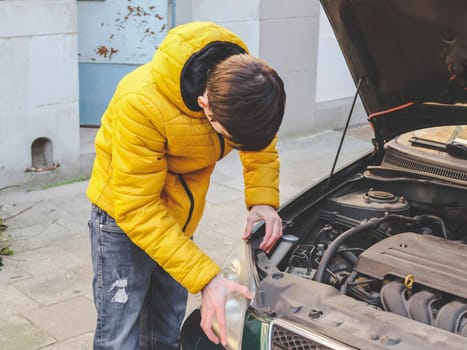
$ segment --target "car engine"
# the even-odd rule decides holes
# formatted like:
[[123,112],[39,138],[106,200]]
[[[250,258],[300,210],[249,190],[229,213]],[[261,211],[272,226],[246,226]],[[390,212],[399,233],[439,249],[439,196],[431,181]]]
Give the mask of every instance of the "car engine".
[[277,265],[280,270],[312,280],[331,285],[342,293],[380,309],[467,337],[467,229],[467,194],[464,187],[415,179],[384,180],[374,177],[370,171],[363,178],[344,184],[329,196],[323,196],[321,200],[305,209],[285,224],[284,235],[292,235],[297,238],[297,242]]

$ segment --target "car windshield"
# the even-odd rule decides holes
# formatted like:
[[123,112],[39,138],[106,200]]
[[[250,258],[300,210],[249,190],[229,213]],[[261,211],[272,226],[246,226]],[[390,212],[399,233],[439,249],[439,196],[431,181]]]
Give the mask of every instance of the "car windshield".
[[[423,152],[445,156],[466,155],[467,157],[467,125],[462,125],[458,126],[448,126],[436,127],[418,130],[401,135],[398,140],[399,144],[404,144],[415,147]],[[453,144],[456,148],[452,148]]]

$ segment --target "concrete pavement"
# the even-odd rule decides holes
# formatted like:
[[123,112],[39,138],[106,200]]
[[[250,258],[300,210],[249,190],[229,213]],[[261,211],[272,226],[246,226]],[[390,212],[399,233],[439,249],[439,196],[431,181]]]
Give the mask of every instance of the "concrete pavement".
[[[87,222],[89,217],[90,205],[85,196],[87,180],[30,192],[27,188],[10,188],[0,190],[0,216],[8,227],[2,238],[7,239],[15,255],[3,257],[4,266],[0,270],[0,349],[13,350],[17,349],[26,350],[39,349],[60,350],[91,349],[95,317],[91,287],[92,273]],[[243,232],[246,215],[243,199],[243,181],[237,152],[233,152],[219,163],[212,178],[205,213],[195,236],[195,241],[220,264],[226,255],[239,240]],[[281,200],[284,202],[329,173],[341,135],[340,131],[328,131],[318,134],[297,138],[281,139],[279,143],[281,162]],[[344,144],[339,164],[344,164],[371,149],[369,128],[365,126],[352,129]],[[83,131],[82,144],[92,147],[93,129]],[[199,295],[190,295],[188,309],[192,309],[199,301]],[[83,155],[83,159],[90,159],[91,151]]]

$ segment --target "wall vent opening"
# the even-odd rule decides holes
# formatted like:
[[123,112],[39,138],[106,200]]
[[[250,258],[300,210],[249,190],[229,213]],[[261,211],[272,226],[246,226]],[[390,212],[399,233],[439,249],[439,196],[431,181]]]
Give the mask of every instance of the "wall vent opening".
[[31,169],[35,169],[35,171],[48,170],[54,166],[53,159],[53,145],[51,139],[41,137],[34,140],[31,146]]

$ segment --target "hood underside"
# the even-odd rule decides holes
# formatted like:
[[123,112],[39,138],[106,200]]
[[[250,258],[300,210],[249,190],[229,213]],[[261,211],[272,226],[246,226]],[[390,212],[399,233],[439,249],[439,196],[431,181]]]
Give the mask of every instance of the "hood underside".
[[[427,126],[446,124],[444,113],[440,113],[445,105],[448,114],[454,105],[458,106],[467,103],[467,21],[467,2],[461,0],[320,0],[330,21],[355,83],[361,80],[360,95],[368,115],[376,114],[375,119],[392,114],[392,109],[411,103],[417,105],[431,103],[425,110],[436,104],[437,113],[426,119]],[[398,132],[411,130],[403,127],[404,121],[399,119],[397,123]],[[425,127],[423,119],[417,116],[418,127]],[[465,117],[450,121],[456,123],[465,123]],[[462,114],[467,115],[466,108]],[[412,118],[409,113],[406,118]]]

